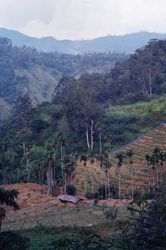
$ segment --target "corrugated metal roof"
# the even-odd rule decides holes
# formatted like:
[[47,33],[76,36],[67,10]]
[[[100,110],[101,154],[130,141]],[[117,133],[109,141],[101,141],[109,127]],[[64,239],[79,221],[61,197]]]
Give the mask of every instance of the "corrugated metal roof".
[[80,197],[69,195],[60,194],[57,198],[62,201],[67,202],[77,203],[80,199]]

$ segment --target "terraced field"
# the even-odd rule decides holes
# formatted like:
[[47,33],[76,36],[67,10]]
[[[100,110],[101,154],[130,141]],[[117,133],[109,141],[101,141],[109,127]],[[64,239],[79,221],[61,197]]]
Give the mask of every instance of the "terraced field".
[[[156,177],[158,173],[159,183],[161,183],[165,178],[166,172],[165,165],[159,165],[158,168],[154,169],[150,166],[148,166],[146,161],[145,160],[145,155],[151,153],[154,148],[159,147],[162,151],[166,152],[166,122],[162,122],[151,130],[125,146],[120,148],[113,153],[113,155],[121,151],[126,151],[132,149],[134,153],[133,162],[134,162],[133,166],[134,172],[134,181],[135,187],[142,188],[147,188],[149,181],[154,187],[156,184]],[[127,163],[122,166],[122,185],[123,185],[125,189],[131,189],[131,176]]]
[[155,127],[151,130],[145,134],[139,137],[135,140],[128,144],[120,148],[113,153],[114,154],[121,151],[126,151],[130,149],[132,149],[134,153],[136,159],[138,159],[142,160],[146,154],[151,152],[155,147],[159,147],[162,151],[166,151],[166,122],[162,122],[157,126]]
[[103,172],[100,166],[100,162],[99,161],[95,161],[92,163],[89,161],[88,160],[85,167],[84,164],[79,162],[76,169],[76,175],[74,179],[73,178],[73,183],[76,187],[77,189],[77,193],[80,195],[85,195],[87,192],[94,193],[97,191],[101,183],[101,182],[105,182],[107,181],[107,177],[104,171]]
[[[73,181],[73,183],[77,188],[78,193],[83,195],[87,192],[96,192],[102,183],[112,185],[118,185],[118,171],[119,171],[115,157],[116,153],[126,151],[132,149],[134,153],[133,160],[133,171],[134,185],[135,189],[143,190],[148,187],[150,181],[154,187],[156,184],[156,175],[158,174],[159,185],[162,182],[166,175],[166,165],[158,166],[158,171],[148,166],[145,159],[145,155],[152,152],[155,147],[159,147],[162,151],[166,152],[166,122],[163,122],[158,125],[145,134],[139,137],[130,143],[124,146],[113,152],[111,157],[112,161],[112,166],[107,174],[103,171],[100,166],[100,162],[95,161],[93,164],[89,162],[84,166],[80,162],[75,172],[77,173]],[[120,169],[121,173],[121,179],[122,197],[128,196],[131,190],[131,184],[132,180],[131,173],[131,169],[126,159]]]

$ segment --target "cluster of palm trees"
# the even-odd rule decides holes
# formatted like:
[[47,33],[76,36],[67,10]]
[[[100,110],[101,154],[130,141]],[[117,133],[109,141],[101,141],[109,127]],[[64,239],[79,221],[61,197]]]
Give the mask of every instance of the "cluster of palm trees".
[[[156,147],[150,154],[145,155],[145,158],[148,164],[148,177],[149,181],[148,182],[149,190],[150,190],[152,186],[157,188],[158,190],[160,184],[162,183],[163,174],[163,170],[162,165],[163,167],[165,160],[166,162],[166,152],[161,151],[160,148]],[[129,168],[129,171],[131,175],[131,196],[133,200],[134,198],[134,176],[133,159],[134,153],[132,149],[129,150],[124,152],[118,152],[115,157],[117,159],[118,177],[118,192],[119,200],[121,197],[121,182],[122,184],[121,177],[121,168],[125,162]],[[150,174],[152,168],[153,172],[153,179],[151,182]],[[155,176],[156,173],[156,178]]]
[[129,168],[129,170],[131,174],[131,195],[133,200],[134,198],[134,176],[133,159],[134,153],[132,149],[129,150],[125,152],[118,152],[115,157],[117,160],[118,176],[118,195],[120,200],[121,198],[121,168],[123,166],[125,158],[127,160],[127,164]]

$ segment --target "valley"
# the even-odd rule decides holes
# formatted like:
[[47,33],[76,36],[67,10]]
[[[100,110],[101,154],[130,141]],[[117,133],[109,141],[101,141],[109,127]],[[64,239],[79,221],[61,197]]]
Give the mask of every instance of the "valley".
[[[147,213],[153,229],[155,220],[165,223],[163,217],[164,213],[166,169],[166,59],[166,40],[152,40],[144,48],[138,49],[131,56],[115,53],[93,53],[78,55],[61,54],[57,52],[40,52],[33,48],[27,47],[15,47],[8,38],[0,38],[0,133],[0,201],[1,205],[0,218],[1,231],[0,236],[6,242],[2,235],[10,234],[6,237],[18,237],[24,248],[34,250],[43,249],[87,249],[114,249],[141,249],[139,244],[145,244],[139,240],[139,235],[145,236],[142,228],[153,234],[146,226]],[[82,200],[77,203],[63,202],[58,199],[59,194],[70,195],[71,199],[78,198]],[[160,226],[156,223],[157,230],[160,234]]]

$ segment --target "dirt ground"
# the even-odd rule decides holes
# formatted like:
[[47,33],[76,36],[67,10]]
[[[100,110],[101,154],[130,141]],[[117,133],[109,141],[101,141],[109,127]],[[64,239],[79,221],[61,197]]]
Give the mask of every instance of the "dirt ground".
[[[94,204],[93,200],[85,200],[76,204],[70,203],[65,203],[61,202],[55,197],[51,196],[47,194],[47,186],[31,183],[26,183],[24,184],[19,184],[5,185],[4,187],[7,189],[14,189],[18,190],[19,194],[17,201],[20,207],[20,210],[14,212],[11,208],[7,208],[7,214],[6,218],[3,223],[3,230],[26,228],[24,229],[29,228],[40,225],[62,226],[65,225],[84,225],[101,223],[106,222],[106,220],[101,212],[96,211],[93,204]],[[109,199],[107,200],[100,200],[98,205],[104,206],[115,206],[125,208],[132,200],[121,200]]]

